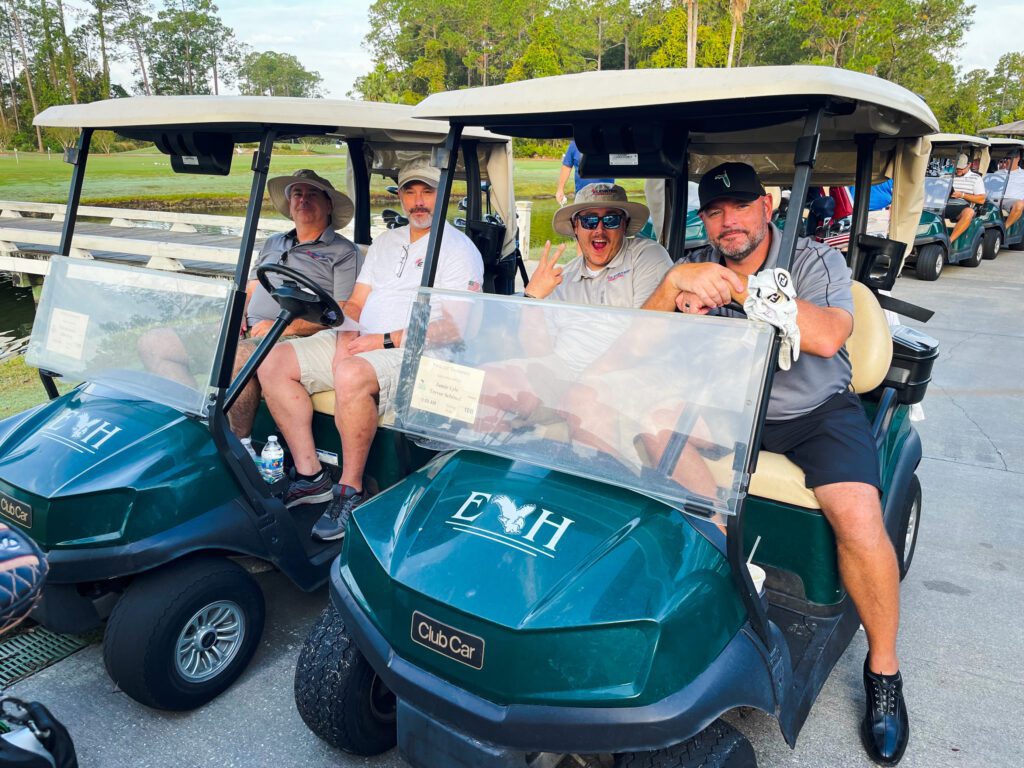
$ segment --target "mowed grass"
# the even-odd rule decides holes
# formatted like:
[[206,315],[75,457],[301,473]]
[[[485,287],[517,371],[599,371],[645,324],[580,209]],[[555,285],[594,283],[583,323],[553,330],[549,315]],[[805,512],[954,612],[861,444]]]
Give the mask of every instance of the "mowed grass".
[[[26,365],[23,355],[16,355],[0,362],[0,392],[4,393],[0,401],[0,419],[3,419],[46,401],[47,397],[36,369]],[[61,393],[68,391],[71,387],[58,381],[58,388]]]
[[[251,185],[251,152],[234,156],[229,176],[196,175],[172,173],[168,156],[152,150],[105,155],[98,153],[90,154],[83,191],[83,203],[109,203],[152,200],[162,203],[180,203],[179,210],[186,210],[189,200],[247,201]],[[0,153],[0,200],[65,203],[72,170],[56,152],[50,156],[28,153]],[[517,159],[513,171],[517,199],[553,198],[561,166],[559,159]],[[275,153],[271,159],[271,176],[280,175],[302,168],[310,168],[344,189],[347,159],[344,153],[328,154],[319,151],[315,154]],[[642,195],[643,180],[627,180],[622,183],[631,195]],[[377,175],[373,183],[373,191],[383,194],[387,182]],[[566,185],[571,194],[572,180]]]

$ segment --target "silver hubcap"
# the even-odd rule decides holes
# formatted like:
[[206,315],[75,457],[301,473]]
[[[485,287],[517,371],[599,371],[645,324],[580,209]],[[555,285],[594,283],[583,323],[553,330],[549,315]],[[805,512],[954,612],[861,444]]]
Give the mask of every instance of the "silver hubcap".
[[178,673],[187,681],[193,683],[203,682],[217,676],[235,657],[245,636],[245,620],[241,609],[236,603],[229,601],[217,601],[198,610],[186,624],[178,639],[176,646],[175,663]]
[[935,261],[935,270],[936,274],[941,273],[944,265],[944,255],[940,250],[937,254]]
[[920,507],[920,500],[915,500],[908,517],[907,528],[904,544],[903,560],[905,566],[912,551]]
[[978,247],[977,247],[975,256],[975,260],[981,260],[983,256],[983,243],[979,243]]

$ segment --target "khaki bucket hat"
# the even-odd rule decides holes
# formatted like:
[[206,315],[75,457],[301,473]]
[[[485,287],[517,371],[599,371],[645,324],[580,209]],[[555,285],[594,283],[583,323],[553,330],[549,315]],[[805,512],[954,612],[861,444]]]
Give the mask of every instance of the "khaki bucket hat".
[[625,236],[635,235],[644,227],[650,215],[649,207],[641,203],[629,202],[626,192],[621,186],[607,183],[596,183],[583,186],[576,195],[574,203],[557,210],[553,218],[553,229],[561,235],[573,236],[572,220],[577,212],[594,208],[617,208],[623,211],[629,218]]
[[317,188],[326,193],[332,201],[331,222],[332,229],[339,230],[345,227],[352,219],[354,215],[354,204],[348,196],[336,190],[330,182],[309,169],[301,169],[296,171],[291,175],[272,178],[267,185],[272,204],[285,218],[290,218],[289,202],[287,193],[290,186],[297,183],[304,183]]

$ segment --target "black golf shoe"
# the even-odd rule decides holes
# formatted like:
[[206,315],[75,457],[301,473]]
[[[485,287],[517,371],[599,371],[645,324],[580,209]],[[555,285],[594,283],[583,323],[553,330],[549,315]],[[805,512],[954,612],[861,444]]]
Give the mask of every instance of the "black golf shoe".
[[861,729],[866,751],[873,760],[884,765],[896,765],[902,757],[909,739],[909,724],[907,711],[902,691],[902,678],[899,672],[894,675],[882,675],[871,672],[866,658],[863,673],[866,696],[866,714]]
[[322,516],[318,520],[311,531],[312,539],[320,541],[331,541],[340,539],[345,536],[348,523],[353,510],[367,499],[366,494],[346,485],[339,485],[337,491]]

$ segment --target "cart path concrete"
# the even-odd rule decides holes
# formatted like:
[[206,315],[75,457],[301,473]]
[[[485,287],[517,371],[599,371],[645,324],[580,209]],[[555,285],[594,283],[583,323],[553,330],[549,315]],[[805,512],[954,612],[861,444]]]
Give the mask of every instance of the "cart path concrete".
[[[1024,711],[1024,678],[1017,651],[1024,632],[1024,584],[1017,573],[1024,548],[1024,516],[1018,502],[1024,495],[1024,345],[1024,252],[1003,251],[997,260],[974,269],[948,267],[936,283],[919,282],[910,274],[898,281],[895,296],[936,309],[936,316],[923,328],[943,345],[924,407],[926,419],[918,424],[926,454],[919,470],[925,499],[915,562],[903,586],[903,625],[900,643],[912,729],[911,744],[901,765],[910,768],[1019,766],[1019,713]],[[150,711],[115,690],[103,669],[100,648],[95,645],[11,688],[13,695],[45,702],[72,729],[83,768],[150,768],[371,766],[375,768],[399,768],[405,764],[394,751],[374,759],[355,758],[330,749],[309,732],[298,717],[291,697],[295,659],[307,632],[328,598],[323,590],[310,595],[299,594],[277,573],[259,575],[268,599],[268,627],[257,656],[239,682],[220,698],[194,713],[172,714]],[[827,682],[793,751],[788,749],[773,718],[749,709],[728,716],[753,742],[761,766],[870,766],[857,737],[863,698],[860,675],[866,644],[860,632]]]

